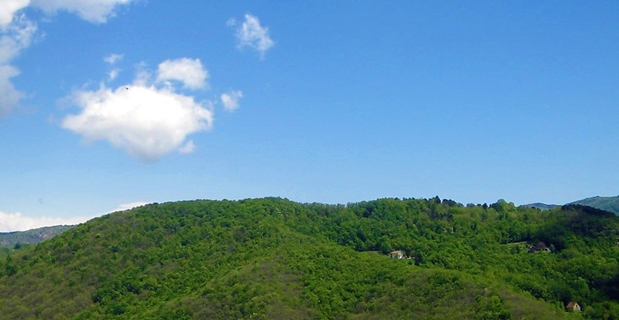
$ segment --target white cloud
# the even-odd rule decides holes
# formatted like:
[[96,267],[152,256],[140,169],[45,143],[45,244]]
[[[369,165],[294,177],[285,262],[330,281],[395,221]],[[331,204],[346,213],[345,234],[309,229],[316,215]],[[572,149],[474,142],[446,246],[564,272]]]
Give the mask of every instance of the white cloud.
[[[236,29],[236,35],[238,42],[238,47],[241,48],[247,46],[256,50],[260,53],[262,58],[264,56],[265,52],[275,44],[269,35],[268,28],[261,26],[258,18],[250,14],[245,14],[245,21]],[[236,22],[234,19],[230,19],[227,23],[228,26],[236,26]]]
[[195,149],[195,144],[186,138],[191,134],[209,129],[212,125],[213,115],[210,102],[196,102],[194,97],[178,93],[167,81],[176,80],[183,82],[186,87],[194,88],[206,86],[205,81],[207,73],[198,59],[181,58],[176,60],[168,60],[160,64],[155,83],[151,84],[150,73],[141,69],[132,85],[118,87],[114,90],[103,84],[95,91],[80,90],[74,93],[70,99],[73,103],[81,108],[80,113],[66,116],[62,121],[62,127],[82,135],[86,142],[105,140],[115,147],[124,149],[127,153],[145,161],[153,161],[171,152],[190,153]]
[[119,211],[123,211],[132,209],[138,207],[148,204],[150,203],[148,202],[131,202],[133,203],[122,204],[120,205],[116,208],[110,211],[110,213]]
[[[20,10],[30,6],[42,10],[48,14],[52,14],[60,10],[65,10],[76,14],[84,20],[94,23],[105,23],[107,19],[114,16],[116,10],[119,6],[128,4],[133,0],[0,0],[0,117],[5,116],[18,106],[24,94],[15,88],[10,79],[20,74],[19,70],[10,64],[10,61],[19,55],[23,49],[27,48],[31,43],[32,38],[37,29],[37,24],[27,19],[24,14],[19,14]],[[118,71],[113,71],[109,74],[111,81],[117,77]],[[113,55],[109,57],[112,64],[120,58]]]
[[23,231],[47,226],[66,225],[73,225],[81,223],[91,219],[87,217],[55,218],[49,217],[31,217],[25,216],[21,213],[6,213],[0,211],[0,232],[4,232]]
[[239,106],[239,99],[243,97],[242,91],[238,90],[236,91],[231,91],[227,93],[222,94],[221,97],[220,97],[226,111],[231,111],[236,110]]
[[29,46],[33,36],[37,29],[36,24],[32,22],[23,15],[14,19],[13,22],[5,27],[0,34],[0,64],[5,64],[17,56],[21,51]]
[[116,69],[112,69],[108,74],[109,81],[112,81],[116,79],[121,70],[122,69],[114,68]]
[[[122,60],[124,56],[123,54],[110,54],[110,55],[103,58],[103,61],[112,66],[113,66],[118,62]],[[122,69],[118,68],[113,68],[112,70],[108,72],[108,80],[111,81],[115,80],[119,74]]]
[[69,12],[77,14],[81,18],[92,23],[105,23],[110,18],[115,16],[116,9],[121,5],[128,5],[133,0],[32,0],[32,6],[39,8],[48,14],[53,14],[58,11],[65,10]]
[[0,29],[4,28],[9,25],[12,21],[15,14],[20,10],[28,6],[30,1],[31,0],[3,0],[0,4]]
[[110,55],[106,57],[105,56],[103,60],[107,63],[111,65],[113,65],[117,62],[123,59],[124,55],[120,54],[110,54]]
[[204,69],[199,59],[195,59],[181,58],[182,59],[171,60],[167,60],[158,65],[158,71],[157,82],[165,83],[172,80],[182,82],[186,88],[193,89],[199,89],[208,87],[206,81],[208,77],[208,71]]
[[17,69],[9,65],[0,65],[0,118],[10,113],[12,109],[18,105],[20,100],[24,95],[24,94],[16,89],[10,81],[11,78],[16,76],[20,73]]
[[0,117],[7,115],[14,108],[18,105],[20,100],[25,95],[17,90],[11,82],[10,79],[19,75],[19,69],[9,64],[20,52],[31,44],[32,38],[38,27],[22,15],[13,19],[11,23],[3,27],[0,33]]
[[187,136],[193,133],[211,128],[213,117],[212,111],[204,107],[202,103],[195,102],[193,97],[178,94],[168,88],[160,88],[135,84],[127,88],[123,87],[112,90],[102,85],[98,91],[77,91],[74,96],[74,102],[82,109],[79,114],[66,116],[62,122],[62,127],[82,135],[85,141],[106,140],[115,147],[122,148],[129,154],[145,161],[153,161],[174,150],[184,151],[182,146]]
[[5,232],[24,231],[48,226],[67,225],[75,225],[83,223],[96,217],[115,212],[128,210],[148,204],[150,202],[131,202],[133,203],[121,204],[116,208],[107,212],[89,217],[84,216],[63,218],[43,217],[32,217],[26,216],[19,212],[13,213],[7,213],[0,211],[0,232]]

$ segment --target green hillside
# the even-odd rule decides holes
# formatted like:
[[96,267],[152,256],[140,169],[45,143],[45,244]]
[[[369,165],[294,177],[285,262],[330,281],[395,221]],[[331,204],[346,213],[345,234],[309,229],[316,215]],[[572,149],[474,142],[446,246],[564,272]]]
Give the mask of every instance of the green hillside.
[[[96,218],[37,245],[19,250],[0,262],[0,314],[9,319],[340,319],[616,319],[619,312],[618,218],[606,212],[579,206],[569,206],[546,211],[514,205],[501,200],[489,206],[463,205],[438,198],[431,199],[383,199],[346,205],[302,204],[276,198],[235,201],[191,201],[149,205]],[[567,313],[564,307],[568,301],[577,301],[583,308],[583,313]],[[544,241],[552,252],[528,253],[530,245],[538,245]],[[402,250],[407,258],[399,260],[387,257],[392,250]]]
[[595,197],[587,198],[573,202],[572,204],[577,204],[584,205],[615,213],[617,215],[619,215],[619,196],[613,197],[601,197],[597,196]]

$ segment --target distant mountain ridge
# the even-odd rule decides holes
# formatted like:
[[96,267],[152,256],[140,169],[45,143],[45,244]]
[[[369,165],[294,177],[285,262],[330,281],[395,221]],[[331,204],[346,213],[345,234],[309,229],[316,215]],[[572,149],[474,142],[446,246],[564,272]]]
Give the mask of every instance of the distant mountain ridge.
[[[596,196],[592,197],[570,202],[565,205],[570,205],[575,204],[587,206],[606,211],[611,212],[619,216],[619,196],[611,197],[605,197]],[[543,210],[550,210],[560,206],[560,205],[540,203],[536,203],[528,204],[524,205],[527,207],[537,208]]]
[[36,244],[60,234],[75,226],[69,225],[60,225],[58,226],[54,226],[38,228],[25,231],[5,232],[0,232],[0,248],[11,248],[18,244]]
[[535,208],[543,210],[550,210],[560,206],[560,205],[551,204],[547,204],[538,202],[536,203],[529,204],[523,205],[527,207]]
[[619,196],[611,197],[604,197],[596,196],[572,202],[571,204],[577,204],[584,205],[611,212],[615,214],[615,215],[619,215]]

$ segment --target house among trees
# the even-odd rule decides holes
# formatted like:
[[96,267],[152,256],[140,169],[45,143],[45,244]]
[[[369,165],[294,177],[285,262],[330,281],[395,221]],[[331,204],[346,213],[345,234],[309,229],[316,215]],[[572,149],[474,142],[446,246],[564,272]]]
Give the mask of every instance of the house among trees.
[[580,306],[577,302],[573,301],[572,301],[568,303],[566,307],[567,311],[574,312],[579,312],[581,311],[581,307]]
[[546,253],[544,252],[550,253],[551,251],[550,249],[544,242],[540,241],[535,245],[529,246],[529,253],[534,253],[539,252]]
[[399,250],[395,250],[390,253],[390,258],[395,259],[402,259],[404,258],[404,254],[403,251]]

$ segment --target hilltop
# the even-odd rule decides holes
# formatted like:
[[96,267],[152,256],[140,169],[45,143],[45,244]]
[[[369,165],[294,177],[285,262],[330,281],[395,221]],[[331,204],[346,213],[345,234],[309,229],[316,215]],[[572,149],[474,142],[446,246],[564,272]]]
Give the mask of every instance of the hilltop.
[[603,197],[598,196],[584,199],[572,202],[571,204],[577,204],[584,205],[596,208],[607,211],[612,212],[617,215],[619,215],[619,196],[611,197]]
[[551,204],[547,204],[538,202],[538,203],[527,204],[525,205],[526,207],[535,208],[542,210],[549,210],[554,209],[558,207],[560,207],[560,205]]
[[[597,196],[593,197],[587,198],[568,203],[567,205],[582,205],[587,206],[614,213],[615,215],[619,215],[619,196],[613,197],[604,197]],[[537,208],[543,210],[548,210],[560,207],[560,205],[540,203],[525,204],[525,206],[533,208]]]
[[[502,200],[489,206],[464,205],[437,197],[432,199],[382,199],[344,205],[302,204],[276,198],[218,201],[203,200],[153,204],[96,218],[39,244],[16,251],[0,262],[0,306],[3,316],[10,318],[50,318],[61,317],[80,319],[129,318],[194,319],[345,319],[603,319],[619,313],[619,303],[614,299],[619,293],[618,237],[619,218],[605,211],[574,205],[546,211],[514,205]],[[564,305],[575,300],[584,308],[581,314],[565,312]],[[548,246],[548,252],[529,254],[529,246]],[[404,259],[390,259],[388,254],[396,249],[402,251]]]

